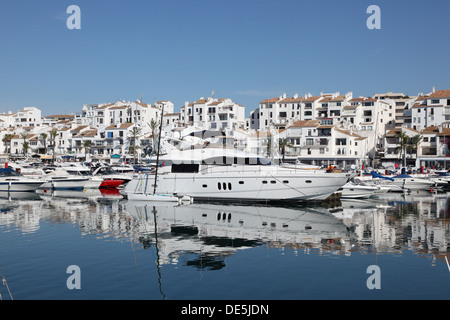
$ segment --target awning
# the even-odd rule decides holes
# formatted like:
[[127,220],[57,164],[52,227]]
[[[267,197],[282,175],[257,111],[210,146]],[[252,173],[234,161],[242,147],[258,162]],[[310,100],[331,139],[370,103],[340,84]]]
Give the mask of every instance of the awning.
[[53,159],[53,156],[51,155],[43,155],[42,154],[41,159]]

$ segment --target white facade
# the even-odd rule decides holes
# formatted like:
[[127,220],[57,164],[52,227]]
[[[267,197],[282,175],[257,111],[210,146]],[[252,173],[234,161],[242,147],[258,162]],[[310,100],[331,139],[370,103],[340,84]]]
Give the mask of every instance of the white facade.
[[432,93],[425,97],[419,97],[416,102],[411,109],[411,127],[415,129],[420,131],[428,127],[433,126],[437,126],[450,120],[450,90],[439,90]]
[[42,121],[41,110],[37,108],[33,107],[26,107],[22,110],[20,110],[15,113],[13,117],[14,119],[14,126],[17,127],[40,127],[42,123]]
[[286,151],[286,156],[298,158],[303,162],[308,163],[327,166],[331,164],[343,167],[354,165],[361,165],[364,161],[366,156],[367,142],[367,138],[361,136],[351,131],[329,124],[327,120],[299,120],[280,134],[279,137],[289,139],[290,145]]
[[191,103],[186,102],[184,106],[181,107],[180,114],[180,122],[186,124],[198,127],[206,130],[213,129],[227,129],[244,128],[245,124],[245,107],[234,102],[230,99],[215,99],[211,97],[207,99],[203,98]]

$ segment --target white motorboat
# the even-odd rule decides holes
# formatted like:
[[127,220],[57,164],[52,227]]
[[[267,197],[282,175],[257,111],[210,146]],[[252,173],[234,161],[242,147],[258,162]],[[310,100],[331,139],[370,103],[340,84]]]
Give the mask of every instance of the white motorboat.
[[105,179],[101,176],[94,176],[90,168],[79,165],[71,165],[69,166],[63,167],[64,171],[66,171],[69,175],[73,176],[82,177],[87,177],[89,180],[84,186],[85,189],[96,189],[100,188]]
[[31,178],[27,178],[12,169],[8,167],[9,168],[0,168],[0,191],[5,192],[33,192],[37,189],[42,185],[43,185],[45,181]]
[[341,193],[341,198],[348,199],[366,199],[371,197],[375,195],[377,191],[382,190],[378,187],[373,185],[374,186],[362,184],[360,183],[350,182],[346,184],[341,188],[337,190],[339,191],[337,192]]
[[122,165],[117,164],[115,165],[111,165],[111,169],[120,174],[128,174],[130,175],[134,174],[135,171],[133,167],[129,165],[122,164]]
[[43,176],[45,183],[40,187],[46,189],[70,189],[83,190],[89,181],[88,177],[77,176],[73,176],[69,175],[66,171],[62,170],[56,170]]
[[402,188],[402,189],[411,190],[429,190],[434,187],[436,186],[435,182],[431,180],[428,179],[416,178],[406,174],[401,174],[399,175],[391,177],[394,179],[394,184]]
[[160,158],[165,165],[158,168],[158,174],[143,174],[131,180],[125,188],[124,193],[129,199],[148,194],[171,195],[179,198],[188,197],[198,200],[222,200],[245,201],[291,201],[324,200],[348,182],[356,174],[346,173],[328,173],[323,170],[302,170],[294,168],[288,168],[272,164],[268,159],[259,156],[238,151],[234,149],[216,148],[206,148],[190,150],[173,150]]

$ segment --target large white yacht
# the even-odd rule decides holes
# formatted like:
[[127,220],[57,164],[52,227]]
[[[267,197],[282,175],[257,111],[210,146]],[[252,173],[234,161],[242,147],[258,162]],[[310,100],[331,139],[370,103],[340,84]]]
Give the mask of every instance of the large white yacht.
[[258,202],[324,200],[348,182],[356,174],[346,173],[328,173],[324,170],[305,170],[275,165],[266,158],[229,148],[206,148],[187,150],[172,149],[168,152],[166,147],[167,154],[159,156],[159,165],[156,175],[154,170],[149,174],[143,174],[131,180],[124,190],[124,195],[131,200],[145,200],[147,194],[152,201],[152,195],[173,196],[180,198],[188,197],[195,200],[222,200]]

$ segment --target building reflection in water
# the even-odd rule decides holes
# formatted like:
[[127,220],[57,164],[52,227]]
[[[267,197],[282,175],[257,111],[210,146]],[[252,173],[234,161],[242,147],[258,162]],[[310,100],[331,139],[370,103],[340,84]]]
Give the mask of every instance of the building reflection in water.
[[240,251],[262,246],[279,250],[292,250],[296,253],[324,255],[345,255],[373,253],[401,253],[407,250],[423,255],[432,255],[434,259],[448,258],[450,234],[448,221],[450,209],[447,194],[387,194],[381,198],[362,201],[343,201],[334,207],[296,205],[292,207],[282,206],[258,206],[199,203],[177,205],[166,203],[125,201],[118,193],[102,193],[98,190],[85,192],[60,192],[40,194],[0,194],[1,212],[0,229],[13,228],[25,233],[37,232],[42,221],[49,223],[70,223],[79,227],[81,234],[99,239],[111,239],[139,243],[144,250],[154,246],[157,251],[159,264],[178,264],[181,260],[184,265],[204,269],[215,270],[223,268],[227,257]]

